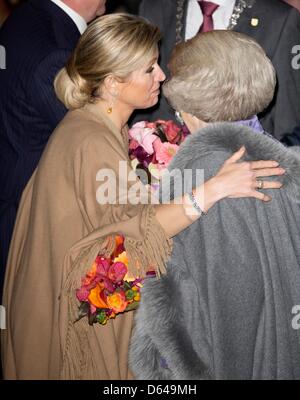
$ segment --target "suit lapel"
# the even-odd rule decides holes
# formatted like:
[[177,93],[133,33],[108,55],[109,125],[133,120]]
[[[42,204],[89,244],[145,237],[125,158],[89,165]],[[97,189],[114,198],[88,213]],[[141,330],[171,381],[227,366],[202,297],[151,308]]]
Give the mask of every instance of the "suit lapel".
[[227,29],[230,29],[235,30],[236,27],[241,24],[240,20],[243,20],[243,18],[253,6],[255,4],[256,0],[236,0],[232,15],[230,19],[229,24]]
[[176,25],[175,32],[176,38],[175,43],[177,43],[181,42],[185,40],[185,29],[187,21],[186,20],[187,18],[188,0],[176,0]]
[[260,19],[262,10],[260,10],[256,3],[258,2],[254,2],[254,4],[250,7],[248,7],[244,8],[244,10],[241,14],[239,19],[238,19],[236,27],[232,29],[239,31],[240,32],[248,33],[251,37],[256,30],[260,28]]
[[255,39],[264,49],[269,57],[272,58],[274,51],[275,51],[277,39],[279,40],[279,32],[272,29],[272,34],[270,34],[270,24],[268,21],[272,20],[272,13],[270,16],[270,11],[262,5],[260,1],[255,1],[251,8],[246,8],[243,13],[242,13],[234,30],[245,34]]

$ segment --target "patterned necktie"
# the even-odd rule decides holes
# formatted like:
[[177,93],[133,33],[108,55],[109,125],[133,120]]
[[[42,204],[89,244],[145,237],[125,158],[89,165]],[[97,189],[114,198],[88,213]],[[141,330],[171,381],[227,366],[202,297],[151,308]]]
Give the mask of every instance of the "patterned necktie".
[[201,0],[203,1],[198,1],[199,4],[202,11],[203,17],[203,22],[199,30],[199,33],[206,32],[210,31],[214,29],[212,16],[213,14],[219,6],[219,5],[216,4],[212,2]]

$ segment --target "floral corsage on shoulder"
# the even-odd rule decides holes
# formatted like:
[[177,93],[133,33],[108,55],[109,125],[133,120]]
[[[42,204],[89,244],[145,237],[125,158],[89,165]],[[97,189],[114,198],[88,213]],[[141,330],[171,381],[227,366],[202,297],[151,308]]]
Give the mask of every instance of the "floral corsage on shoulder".
[[134,278],[129,275],[128,266],[128,260],[124,244],[124,237],[118,234],[115,238],[115,247],[109,258],[99,254],[96,258],[90,270],[82,280],[80,288],[76,290],[76,296],[80,303],[78,319],[87,316],[90,325],[97,323],[105,325],[109,319],[115,318],[117,314],[132,310],[136,308],[140,300],[140,290],[142,286],[142,278]]

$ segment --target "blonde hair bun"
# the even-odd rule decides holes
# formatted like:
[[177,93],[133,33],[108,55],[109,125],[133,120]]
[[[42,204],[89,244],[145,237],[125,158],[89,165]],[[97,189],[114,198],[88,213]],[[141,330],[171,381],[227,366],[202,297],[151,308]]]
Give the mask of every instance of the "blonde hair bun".
[[131,73],[149,62],[153,57],[156,51],[158,42],[162,36],[159,29],[144,18],[123,13],[116,13],[102,16],[91,23],[81,37],[66,66],[57,75],[55,79],[54,85],[57,96],[65,105],[69,109],[74,109],[83,107],[87,102],[94,102],[101,97],[101,86],[107,76],[112,75],[121,80],[127,79]]

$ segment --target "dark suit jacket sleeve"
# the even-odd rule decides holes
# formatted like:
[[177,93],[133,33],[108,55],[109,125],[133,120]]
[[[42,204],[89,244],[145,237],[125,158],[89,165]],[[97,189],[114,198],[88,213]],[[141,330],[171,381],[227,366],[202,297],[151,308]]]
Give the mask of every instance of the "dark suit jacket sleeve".
[[28,92],[30,97],[30,102],[35,108],[42,119],[54,130],[57,125],[63,118],[67,111],[65,107],[58,99],[54,90],[54,80],[56,75],[65,64],[70,54],[70,51],[62,49],[62,50],[53,51],[42,60],[37,66],[29,84],[30,86]]
[[270,114],[266,117],[267,127],[277,138],[282,137],[284,133],[289,133],[293,131],[296,125],[300,126],[300,111],[299,107],[300,91],[300,69],[293,68],[292,61],[295,56],[292,52],[293,47],[300,43],[300,13],[296,10],[292,9],[288,14],[279,39],[272,59],[273,63],[276,67],[278,83],[279,89],[275,106]]

